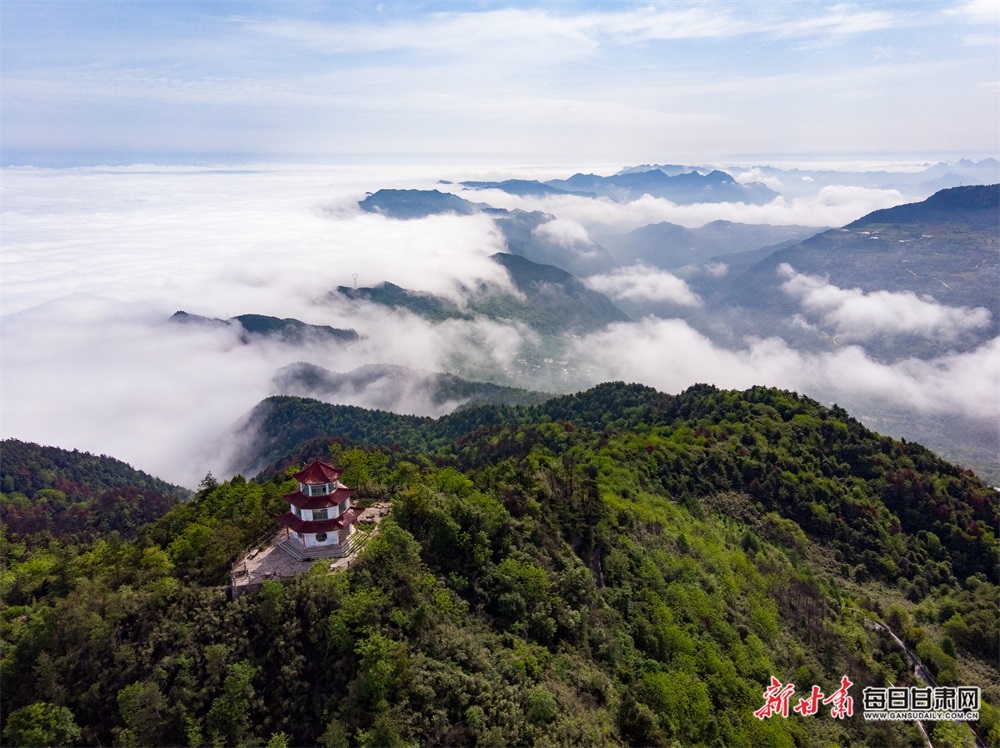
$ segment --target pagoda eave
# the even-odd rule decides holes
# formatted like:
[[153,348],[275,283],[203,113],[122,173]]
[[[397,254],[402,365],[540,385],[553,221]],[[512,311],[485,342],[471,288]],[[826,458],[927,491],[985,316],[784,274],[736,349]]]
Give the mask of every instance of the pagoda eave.
[[357,507],[351,507],[338,517],[324,520],[303,520],[291,511],[277,516],[278,521],[287,528],[301,534],[319,533],[342,529],[347,526],[355,523],[364,510]]
[[284,496],[289,503],[301,509],[319,509],[337,506],[341,504],[355,493],[355,489],[349,488],[339,487],[331,493],[319,496],[308,496],[301,491],[297,491]]

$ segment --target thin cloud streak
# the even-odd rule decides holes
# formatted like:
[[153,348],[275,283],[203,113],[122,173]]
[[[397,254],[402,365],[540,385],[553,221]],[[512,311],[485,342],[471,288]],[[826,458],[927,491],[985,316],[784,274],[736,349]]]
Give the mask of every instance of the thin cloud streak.
[[300,44],[329,53],[360,53],[413,50],[436,54],[444,52],[477,53],[492,51],[519,39],[513,48],[530,50],[546,59],[555,52],[559,57],[592,54],[601,44],[632,44],[638,41],[674,41],[698,39],[724,39],[751,34],[776,37],[835,36],[881,31],[898,22],[898,16],[882,11],[855,11],[845,5],[838,5],[824,13],[803,18],[781,17],[772,12],[741,18],[718,6],[695,6],[680,10],[654,7],[616,12],[552,12],[536,9],[514,8],[475,12],[440,12],[425,17],[394,20],[387,23],[335,24],[284,18],[268,20],[238,15],[229,19],[245,31]]
[[[667,158],[718,159],[729,153],[773,153],[821,148],[828,152],[995,150],[996,96],[981,83],[996,81],[996,46],[961,46],[952,40],[981,41],[996,33],[995,10],[976,4],[951,9],[902,4],[817,6],[809,3],[722,4],[701,2],[608,7],[579,2],[468,10],[436,5],[386,7],[380,13],[365,4],[240,4],[240,14],[190,13],[176,3],[7,3],[4,16],[3,74],[5,154],[21,163],[92,163],[94,152],[116,154],[120,163],[139,154],[158,154],[174,162],[232,152],[246,158],[360,154],[457,154],[545,163],[599,159],[634,160],[668,149]],[[948,111],[967,113],[958,124]]]

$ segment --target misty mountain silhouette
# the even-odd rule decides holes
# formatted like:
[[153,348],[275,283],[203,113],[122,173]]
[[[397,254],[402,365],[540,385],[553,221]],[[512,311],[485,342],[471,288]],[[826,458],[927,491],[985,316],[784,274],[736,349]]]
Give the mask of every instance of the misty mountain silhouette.
[[301,344],[310,339],[329,339],[341,342],[348,342],[360,339],[358,333],[352,329],[341,329],[323,325],[312,325],[293,318],[278,318],[264,315],[250,314],[239,315],[228,319],[211,318],[182,311],[178,311],[170,317],[170,322],[176,323],[221,326],[237,326],[241,329],[240,340],[245,344],[250,343],[257,339],[269,339],[291,344]]
[[735,254],[773,246],[791,240],[800,241],[824,230],[820,228],[801,226],[774,226],[766,224],[746,224],[717,220],[698,228],[691,229],[667,222],[646,225],[624,235],[608,238],[603,241],[615,259],[622,265],[630,265],[639,262],[666,270],[674,269],[705,262],[720,255]]
[[542,334],[553,335],[587,332],[602,328],[612,322],[628,321],[629,317],[604,295],[587,287],[576,277],[556,266],[534,262],[518,255],[498,253],[490,257],[509,273],[518,295],[485,285],[472,292],[464,308],[448,299],[424,292],[412,291],[386,281],[376,286],[355,289],[341,285],[333,292],[354,300],[365,300],[395,309],[404,310],[433,321],[456,318],[467,319],[479,315],[492,319],[506,319],[524,322]]
[[473,203],[453,194],[436,190],[398,189],[380,189],[359,202],[359,207],[366,212],[382,214],[387,217],[402,220],[409,220],[422,218],[432,215],[449,214],[468,215],[482,211],[493,212],[507,212],[492,207],[484,203]]
[[429,293],[409,290],[387,281],[371,287],[354,288],[346,286],[338,286],[335,292],[328,295],[339,294],[353,300],[368,301],[394,309],[404,310],[432,321],[442,321],[446,319],[471,319],[472,315],[462,309],[452,300]]
[[346,404],[362,404],[366,407],[401,413],[416,412],[441,414],[458,408],[479,405],[534,405],[555,396],[551,394],[469,380],[455,375],[386,364],[367,365],[342,373],[304,362],[297,362],[279,370],[272,381],[280,394],[312,398],[327,402]]
[[647,194],[681,204],[729,202],[740,202],[750,204],[766,204],[780,195],[761,183],[740,184],[727,173],[717,170],[704,175],[694,171],[677,174],[672,176],[659,169],[651,169],[647,171],[619,173],[608,177],[578,173],[565,180],[549,180],[544,184],[563,190],[590,193],[620,202],[628,202],[638,199]]
[[475,190],[482,189],[497,189],[513,195],[522,196],[571,195],[590,197],[595,197],[596,193],[588,192],[579,192],[561,189],[552,186],[535,180],[512,179],[500,181],[466,181],[459,183],[464,187]]

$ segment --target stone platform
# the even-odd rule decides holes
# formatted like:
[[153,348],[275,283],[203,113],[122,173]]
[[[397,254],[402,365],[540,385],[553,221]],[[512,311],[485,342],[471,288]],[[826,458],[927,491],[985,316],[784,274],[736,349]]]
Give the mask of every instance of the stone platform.
[[[255,586],[268,579],[275,580],[292,577],[307,571],[315,560],[332,560],[331,570],[348,566],[367,539],[377,532],[377,523],[389,510],[389,503],[379,503],[365,510],[358,521],[360,525],[376,524],[376,528],[370,531],[357,530],[346,543],[336,547],[341,552],[321,558],[301,556],[301,545],[290,543],[284,536],[284,530],[279,531],[264,543],[264,549],[254,549],[238,560],[231,570],[231,586],[237,588]],[[294,546],[299,554],[294,554],[285,548],[285,544]]]

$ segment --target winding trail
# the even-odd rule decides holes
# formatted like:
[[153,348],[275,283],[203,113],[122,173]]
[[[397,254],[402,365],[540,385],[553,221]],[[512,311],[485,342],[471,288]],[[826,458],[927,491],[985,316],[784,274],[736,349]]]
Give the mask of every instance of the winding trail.
[[[933,688],[937,688],[936,682],[917,656],[901,638],[889,627],[882,622],[871,619],[865,612],[855,608],[846,608],[865,616],[864,626],[872,630],[882,630],[889,634],[896,643],[906,654],[917,678]],[[974,736],[976,748],[990,748],[987,744],[982,740],[972,725],[967,722],[966,724]],[[928,748],[933,748],[928,734],[922,722],[914,720],[924,737],[925,742]]]

